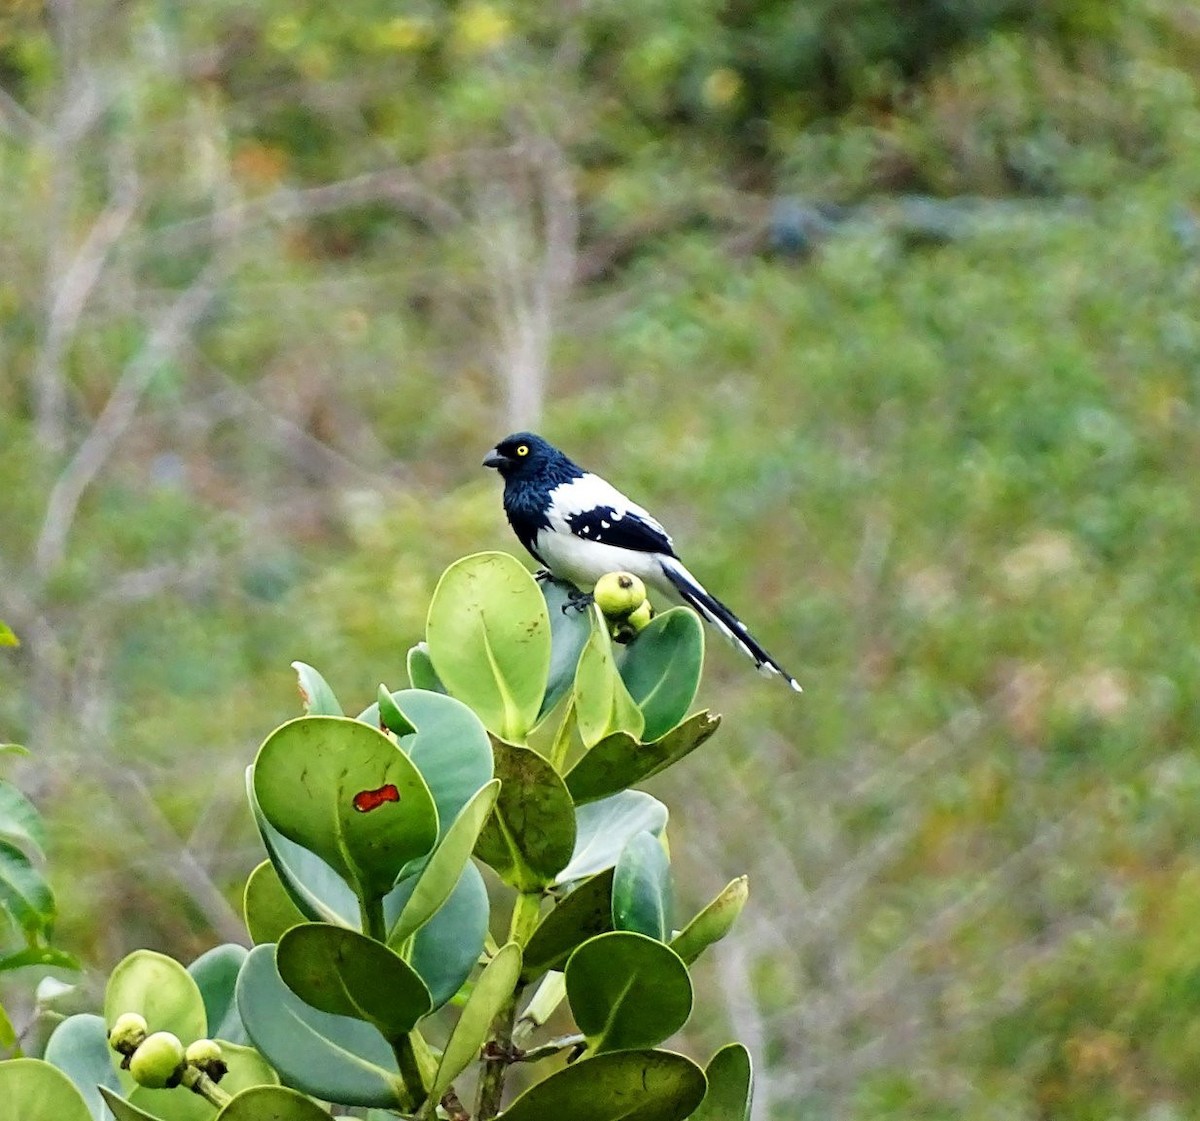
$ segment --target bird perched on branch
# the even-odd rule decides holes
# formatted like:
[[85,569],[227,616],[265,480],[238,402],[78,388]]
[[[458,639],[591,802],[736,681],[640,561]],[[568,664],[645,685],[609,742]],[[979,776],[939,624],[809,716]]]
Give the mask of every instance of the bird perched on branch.
[[629,571],[670,599],[688,604],[750,657],[761,672],[778,675],[798,693],[802,689],[795,679],[767,652],[729,608],[709,593],[678,559],[671,539],[656,519],[599,476],[586,471],[538,435],[524,431],[505,438],[483,458],[483,466],[496,468],[505,482],[504,510],[520,542],[554,577],[571,583],[582,592],[590,592],[599,578],[609,572]]

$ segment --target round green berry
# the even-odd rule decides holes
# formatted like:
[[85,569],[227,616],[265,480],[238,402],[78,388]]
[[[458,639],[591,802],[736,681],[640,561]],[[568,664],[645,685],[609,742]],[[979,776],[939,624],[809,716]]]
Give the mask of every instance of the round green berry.
[[189,1044],[185,1051],[186,1062],[199,1069],[214,1081],[219,1081],[227,1072],[227,1065],[224,1061],[221,1049],[218,1043],[209,1039],[199,1039]]
[[635,634],[641,631],[652,620],[653,612],[649,599],[643,599],[638,607],[629,614],[625,620],[625,625],[632,629]]
[[136,1082],[149,1088],[167,1088],[177,1085],[186,1065],[184,1048],[178,1037],[169,1032],[155,1032],[147,1037],[135,1050],[130,1061],[130,1073]]
[[603,575],[597,582],[594,588],[594,600],[606,617],[613,620],[622,620],[636,610],[646,599],[646,589],[642,580],[635,575],[627,572],[614,572]]
[[120,1014],[111,1027],[108,1037],[109,1044],[116,1052],[127,1056],[132,1055],[136,1048],[147,1038],[148,1026],[144,1017],[134,1011]]

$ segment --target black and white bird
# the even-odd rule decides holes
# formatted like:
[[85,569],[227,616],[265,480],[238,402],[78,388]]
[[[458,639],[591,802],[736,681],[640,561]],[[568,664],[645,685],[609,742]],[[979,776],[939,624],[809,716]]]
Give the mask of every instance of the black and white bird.
[[500,441],[483,460],[483,466],[497,469],[505,482],[503,502],[507,517],[520,542],[553,576],[589,593],[599,578],[608,572],[631,572],[667,598],[688,604],[750,657],[761,672],[780,676],[793,690],[802,691],[796,680],[767,652],[729,608],[709,593],[678,559],[671,538],[655,518],[599,476],[586,471],[538,435],[522,431]]

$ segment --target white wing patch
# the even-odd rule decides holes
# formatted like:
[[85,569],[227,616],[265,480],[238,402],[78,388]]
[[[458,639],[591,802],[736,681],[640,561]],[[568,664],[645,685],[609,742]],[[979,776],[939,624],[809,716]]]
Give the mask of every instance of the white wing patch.
[[665,537],[673,545],[670,537],[660,523],[641,506],[635,503],[605,480],[592,473],[586,473],[580,477],[558,485],[550,491],[547,515],[553,529],[558,532],[571,533],[571,528],[567,519],[572,515],[582,514],[598,508],[610,508],[612,521],[620,521],[628,514],[632,514]]

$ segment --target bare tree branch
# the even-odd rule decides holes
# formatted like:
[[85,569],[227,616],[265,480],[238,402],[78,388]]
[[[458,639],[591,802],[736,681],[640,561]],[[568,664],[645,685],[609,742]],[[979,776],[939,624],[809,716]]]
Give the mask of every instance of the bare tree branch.
[[367,173],[344,180],[309,188],[282,187],[260,198],[240,202],[202,217],[183,221],[155,231],[150,236],[158,249],[175,251],[212,240],[231,222],[241,227],[263,221],[282,223],[334,212],[351,206],[385,202],[415,216],[435,230],[451,229],[465,221],[462,213],[441,195],[423,184],[418,176],[404,169],[395,168]]
[[500,338],[498,371],[505,388],[507,420],[510,428],[536,424],[542,411],[555,315],[575,276],[578,233],[578,209],[570,168],[560,148],[550,137],[529,134],[514,145],[508,174],[495,174],[495,159],[469,161],[484,267],[489,276],[495,322]]
[[717,975],[731,1022],[737,1036],[744,1044],[754,1058],[756,1082],[750,1121],[768,1121],[772,1114],[772,1103],[775,1098],[773,1073],[766,1062],[767,1040],[763,1018],[755,996],[755,989],[746,952],[740,938],[729,938],[717,943],[713,949],[717,962]]
[[277,413],[227,373],[210,362],[205,365],[224,385],[225,389],[216,395],[216,400],[225,407],[221,410],[230,417],[244,420],[247,409],[270,427],[283,450],[305,468],[323,478],[333,474],[384,489],[394,482],[396,475],[384,476],[352,460],[293,421]]
[[155,849],[163,854],[162,866],[170,870],[181,887],[193,901],[221,940],[246,945],[248,940],[244,924],[213,882],[198,859],[182,841],[160,809],[139,775],[130,768],[104,762],[100,764],[106,787],[125,815],[137,822]]
[[139,602],[152,598],[169,590],[179,592],[211,580],[218,567],[216,555],[207,555],[189,559],[187,564],[169,563],[126,572],[114,578],[106,588],[97,594],[95,601],[98,605],[113,603],[126,604]]
[[0,122],[11,136],[23,140],[31,140],[40,137],[44,131],[44,126],[34,115],[30,113],[7,91],[0,87]]
[[136,209],[138,197],[136,181],[130,176],[122,178],[118,190],[92,226],[76,254],[62,273],[52,268],[47,278],[47,312],[45,332],[32,375],[39,401],[39,413],[43,418],[43,430],[56,430],[49,451],[59,451],[63,437],[65,390],[62,371],[63,357],[78,327],[80,318],[102,274],[110,254],[127,227]]
[[213,299],[226,266],[216,260],[163,312],[145,344],[124,369],[112,393],[92,428],[52,488],[35,550],[35,564],[39,578],[45,580],[61,561],[81,498],[113,451],[134,417],[144,394],[164,361],[173,356],[185,342],[188,332]]

